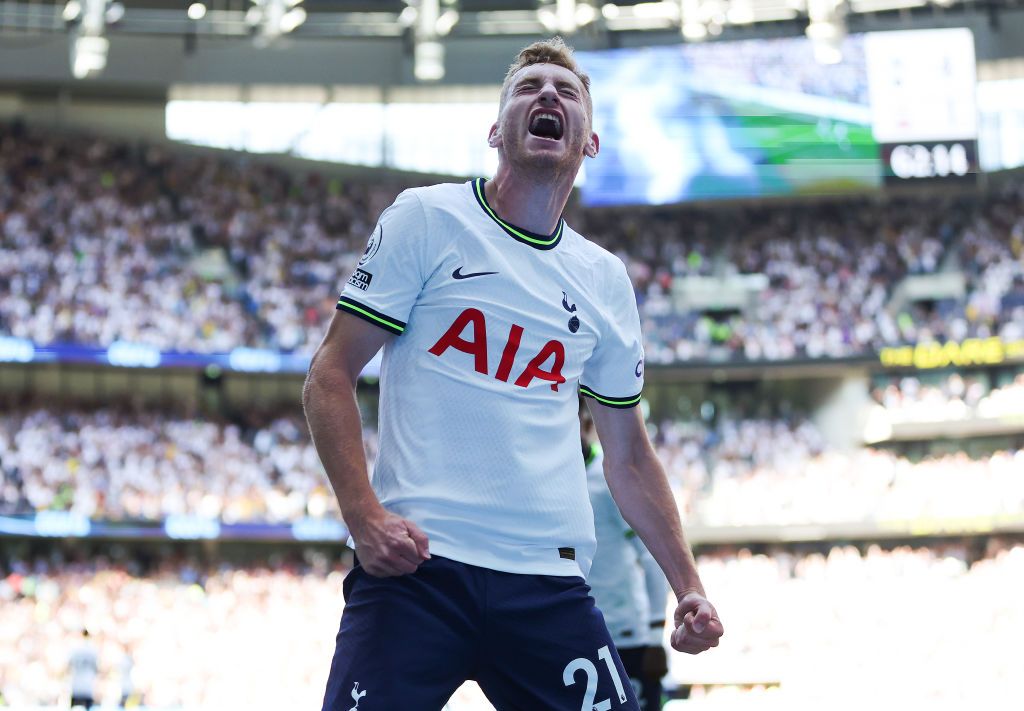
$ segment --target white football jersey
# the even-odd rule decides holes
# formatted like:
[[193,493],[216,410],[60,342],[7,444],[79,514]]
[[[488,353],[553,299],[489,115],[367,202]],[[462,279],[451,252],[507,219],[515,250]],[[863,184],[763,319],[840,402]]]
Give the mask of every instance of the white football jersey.
[[633,536],[633,543],[637,550],[641,567],[643,568],[647,599],[649,606],[649,624],[647,632],[647,645],[652,646],[662,645],[664,641],[666,620],[671,618],[670,602],[669,597],[670,587],[661,568],[638,536]]
[[585,461],[590,499],[593,507],[597,546],[588,581],[593,596],[604,616],[605,621],[616,647],[623,648],[646,646],[649,642],[649,625],[651,614],[645,581],[645,572],[639,557],[638,538],[623,518],[608,488],[603,471],[603,453],[598,445],[593,443]]
[[84,642],[72,651],[69,661],[69,667],[71,678],[72,695],[79,696],[92,697],[94,693],[98,671],[98,655],[95,645],[89,642]]
[[552,235],[533,234],[502,221],[486,202],[483,178],[469,182],[406,190],[381,216],[363,256],[339,299],[338,308],[400,335],[385,346],[381,368],[379,419],[380,450],[372,476],[374,490],[386,509],[413,521],[429,535],[431,553],[474,565],[512,573],[587,575],[594,550],[594,531],[583,461],[579,452],[578,392],[612,408],[637,405],[643,385],[642,337],[632,286],[621,261],[570,229],[561,219]]

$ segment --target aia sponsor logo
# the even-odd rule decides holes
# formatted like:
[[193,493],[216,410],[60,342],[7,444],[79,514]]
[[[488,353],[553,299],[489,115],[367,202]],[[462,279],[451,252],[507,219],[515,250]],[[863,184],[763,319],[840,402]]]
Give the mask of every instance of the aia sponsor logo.
[[[441,358],[449,348],[473,356],[474,371],[490,376],[488,364],[489,343],[485,316],[479,309],[467,308],[459,314],[449,328],[427,352]],[[528,387],[535,378],[549,382],[552,391],[558,391],[558,385],[567,382],[561,373],[565,363],[565,347],[559,340],[549,340],[528,362],[512,383],[523,388]],[[501,382],[510,382],[525,331],[522,326],[513,323],[504,341],[501,358],[493,377]]]

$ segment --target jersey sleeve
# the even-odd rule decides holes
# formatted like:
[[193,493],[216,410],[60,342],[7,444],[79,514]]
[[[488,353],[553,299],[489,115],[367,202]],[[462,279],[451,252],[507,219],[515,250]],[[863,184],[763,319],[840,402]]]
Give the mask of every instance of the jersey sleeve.
[[427,272],[424,267],[427,230],[423,206],[414,192],[407,190],[399,195],[395,202],[382,213],[369,240],[365,251],[344,287],[336,307],[395,334],[403,333],[412,308],[424,285]]
[[604,291],[603,316],[598,342],[592,354],[584,365],[580,380],[580,395],[594,399],[602,405],[619,408],[631,408],[639,403],[643,386],[644,372],[642,337],[638,311],[632,286],[623,264],[615,259],[616,268],[610,270]]

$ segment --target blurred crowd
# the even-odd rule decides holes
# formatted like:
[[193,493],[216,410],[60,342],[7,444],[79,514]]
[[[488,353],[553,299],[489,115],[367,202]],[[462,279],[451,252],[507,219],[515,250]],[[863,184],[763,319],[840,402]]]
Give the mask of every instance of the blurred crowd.
[[670,476],[676,500],[688,524],[712,526],[774,526],[833,523],[939,521],[971,517],[1024,516],[1024,449],[1006,447],[972,459],[963,451],[911,459],[893,450],[868,448],[844,450],[826,446],[819,431],[810,421],[798,418],[750,419],[723,419],[714,427],[669,421],[653,427],[655,447]]
[[[337,517],[338,507],[300,415],[269,417],[243,424],[183,418],[155,413],[33,409],[0,414],[0,513],[27,513],[46,510],[70,510],[95,519],[161,519],[172,514],[199,515],[231,523],[245,521],[288,522],[307,517]],[[963,452],[913,459],[886,449],[840,450],[827,446],[814,424],[800,417],[748,418],[722,416],[714,425],[670,420],[651,425],[656,450],[668,473],[680,508],[691,525],[726,526],[896,521],[1024,514],[1024,449],[1004,448],[973,459]],[[378,445],[375,429],[366,427],[364,445],[371,468]]]
[[1024,415],[1024,372],[1017,374],[1006,384],[989,389],[982,378],[953,373],[942,378],[923,382],[916,376],[907,376],[893,379],[883,387],[877,388],[872,394],[878,406],[873,415],[877,414],[890,423],[954,421],[976,418],[997,418]]
[[[1024,692],[1024,680],[1019,673],[1019,638],[1024,632],[1024,611],[1016,592],[1024,582],[1024,540],[990,538],[979,552],[969,543],[885,549],[873,543],[865,548],[836,545],[820,552],[804,553],[772,547],[757,553],[745,550],[708,553],[698,557],[701,576],[728,630],[713,654],[692,657],[672,656],[672,676],[679,682],[699,685],[690,696],[727,699],[740,687],[770,689],[782,701],[802,703],[787,708],[835,708],[839,702],[874,703],[886,708],[916,708],[926,703],[942,703],[941,708],[1009,708]],[[956,611],[966,605],[972,610],[970,624],[959,621]]]
[[[1014,186],[985,201],[946,197],[924,200],[897,200],[879,205],[863,199],[801,207],[742,208],[726,213],[721,211],[664,213],[623,211],[582,215],[583,232],[614,251],[625,262],[635,286],[645,329],[646,358],[651,362],[742,357],[753,360],[852,356],[894,344],[993,336],[1017,339],[1024,324],[1024,259],[1020,234],[1024,234],[1024,190]],[[692,276],[713,278],[708,288],[725,290],[731,277],[762,274],[768,285],[748,291],[745,302],[721,308],[687,308],[676,287]],[[943,270],[957,270],[965,263],[966,298],[911,301],[891,310],[895,290],[905,277],[935,274]],[[971,239],[982,232],[988,236],[993,267],[978,270]]]
[[714,479],[707,493],[690,496],[693,523],[716,526],[771,525],[876,522],[882,525],[889,523],[939,522],[978,517],[984,520],[1002,516],[1021,517],[1024,513],[1024,449],[1006,450],[973,460],[963,452],[927,458],[916,462],[887,450],[865,449],[847,453],[830,451],[800,463],[792,462],[792,469],[771,469],[755,465],[743,467],[743,471]]
[[[299,415],[241,424],[108,409],[96,411],[52,411],[35,409],[0,414],[0,512],[15,513],[49,510],[68,510],[96,519],[137,519],[160,520],[172,514],[189,514],[231,522],[248,521],[288,522],[305,517],[337,516],[337,504],[311,442],[305,422]],[[371,467],[376,455],[376,434],[372,426],[364,429],[364,442]]]
[[963,329],[962,323],[988,322],[994,326],[993,331],[1007,340],[1024,339],[1024,215],[1024,189],[1017,192],[1016,199],[994,204],[983,219],[977,220],[963,236],[959,260],[966,277],[968,294],[966,300],[955,305],[952,313],[959,322],[952,325]]
[[15,125],[0,129],[0,279],[10,286],[0,294],[0,332],[46,344],[62,341],[105,346],[117,340],[146,343],[163,349],[202,352],[227,351],[242,345],[288,351],[310,349],[318,343],[341,286],[359,257],[379,213],[392,201],[400,188],[324,179],[312,174],[299,177],[261,163],[178,153],[153,146],[132,146],[103,139],[41,134]]
[[80,561],[66,560],[54,552],[48,557],[0,562],[0,693],[10,706],[67,705],[69,690],[68,658],[82,641],[80,631],[87,628],[98,656],[99,670],[94,696],[97,702],[117,704],[127,695],[130,706],[141,703],[156,708],[256,709],[319,708],[343,605],[341,590],[345,569],[323,556],[302,560],[278,560],[252,566],[204,565],[192,560],[167,557],[145,567],[129,555],[116,560],[101,556]]
[[[1004,701],[1024,695],[1017,651],[1024,628],[1024,609],[1018,600],[1024,582],[1024,541],[990,539],[981,551],[959,544],[912,548],[830,546],[711,551],[697,558],[702,578],[726,624],[727,633],[714,653],[693,657],[671,654],[671,676],[677,684],[693,686],[693,698],[727,694],[738,688],[767,684],[792,698],[817,699],[826,705],[840,698],[960,702],[963,708],[986,708],[978,702],[987,694]],[[100,658],[95,698],[118,703],[128,683],[132,701],[157,708],[316,708],[321,700],[342,607],[343,567],[323,555],[308,553],[250,564],[206,564],[190,558],[159,556],[144,565],[133,555],[65,560],[58,554],[0,560],[0,695],[12,706],[68,703],[68,658],[81,640],[80,629],[88,627]],[[488,709],[467,693],[461,709]]]
[[868,88],[866,80],[864,41],[862,37],[847,37],[842,43],[842,63],[823,65],[816,59],[814,44],[801,38],[779,39],[769,42],[756,40],[731,42],[727,44],[705,43],[684,44],[680,49],[688,63],[689,73],[696,77],[713,77],[717,85],[732,87],[739,85],[762,87],[778,91],[823,98],[868,106]]
[[[16,125],[0,126],[0,279],[8,286],[0,294],[0,334],[24,338],[39,344],[70,343],[106,346],[117,340],[150,344],[164,350],[223,353],[241,345],[309,354],[320,341],[341,287],[361,253],[378,215],[405,185],[296,174],[255,161],[84,137],[45,134]],[[569,223],[622,258],[633,280],[645,325],[647,359],[656,363],[690,359],[838,357],[860,354],[885,345],[992,335],[1018,339],[1024,335],[1024,185],[1012,184],[990,194],[880,201],[860,199],[766,208],[568,210]],[[891,310],[892,296],[905,276],[947,271],[964,273],[965,297],[912,302]],[[767,283],[748,292],[744,303],[723,308],[686,302],[679,285],[703,276],[714,291],[724,279],[760,274]]]

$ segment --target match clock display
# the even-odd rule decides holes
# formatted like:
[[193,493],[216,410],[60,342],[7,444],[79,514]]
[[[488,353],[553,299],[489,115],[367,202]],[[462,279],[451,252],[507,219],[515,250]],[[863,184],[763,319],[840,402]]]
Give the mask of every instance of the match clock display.
[[976,140],[956,140],[954,141],[942,141],[882,144],[881,149],[886,183],[900,183],[910,181],[944,181],[953,180],[966,181],[973,180],[978,171]]

